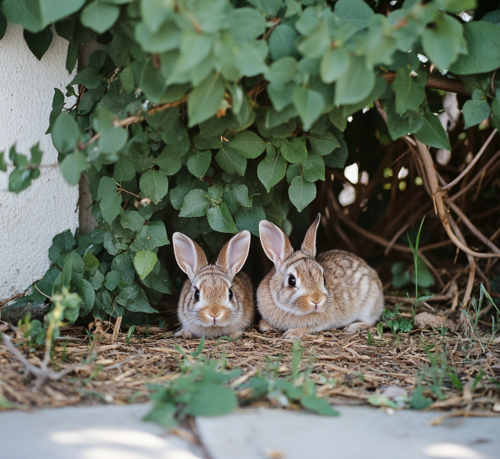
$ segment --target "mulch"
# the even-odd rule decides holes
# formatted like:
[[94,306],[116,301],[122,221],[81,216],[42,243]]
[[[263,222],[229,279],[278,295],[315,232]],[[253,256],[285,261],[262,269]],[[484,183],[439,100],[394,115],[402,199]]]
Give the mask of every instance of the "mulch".
[[[410,334],[401,334],[398,339],[388,331],[380,338],[373,328],[370,339],[367,329],[352,335],[337,329],[307,336],[301,341],[304,351],[301,368],[312,367],[311,377],[318,383],[318,393],[336,405],[366,405],[375,395],[395,393],[410,395],[417,384],[426,383],[424,394],[434,400],[429,410],[456,410],[458,414],[484,415],[500,413],[500,338],[495,338],[487,347],[479,345],[476,338],[465,331],[441,333],[434,329],[413,330]],[[53,355],[53,369],[58,370],[74,366],[74,370],[60,380],[49,380],[37,387],[32,376],[26,376],[24,367],[4,346],[0,344],[0,410],[71,406],[84,406],[107,403],[122,404],[147,401],[153,385],[161,384],[178,376],[178,366],[182,356],[176,346],[186,353],[195,351],[201,340],[178,338],[154,325],[148,328],[138,327],[128,340],[126,331],[113,335],[113,325],[97,323],[91,335],[85,327],[64,327],[55,345]],[[270,362],[278,362],[279,374],[290,374],[292,341],[283,339],[280,333],[262,334],[254,329],[235,342],[224,340],[206,340],[203,353],[211,358],[225,358],[229,369],[242,368],[236,384],[240,384],[253,375],[269,367]],[[27,348],[19,347],[32,365],[39,365],[43,359],[44,347]],[[463,387],[459,390],[445,373],[453,368]],[[428,387],[436,380],[442,392],[439,400]],[[18,344],[23,341],[9,333]]]

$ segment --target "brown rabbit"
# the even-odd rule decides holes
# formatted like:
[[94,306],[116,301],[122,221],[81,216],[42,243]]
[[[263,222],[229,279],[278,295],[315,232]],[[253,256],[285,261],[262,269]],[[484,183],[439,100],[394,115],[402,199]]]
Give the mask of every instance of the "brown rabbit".
[[305,334],[333,328],[348,326],[346,330],[351,332],[374,325],[380,317],[384,307],[384,300],[381,282],[377,273],[363,260],[351,253],[338,250],[333,250],[320,254],[316,259],[316,233],[320,220],[320,213],[308,230],[299,251],[294,251],[289,240],[282,230],[272,223],[264,220],[260,222],[259,229],[262,247],[269,259],[273,261],[275,269],[268,273],[259,286],[257,293],[257,306],[263,318],[260,324],[260,329],[263,333],[273,328],[285,332],[285,338],[299,339]]
[[241,231],[227,242],[220,252],[215,265],[208,264],[205,253],[196,242],[182,233],[176,232],[173,236],[173,244],[175,256],[179,267],[190,277],[184,284],[178,304],[178,316],[183,328],[174,335],[181,335],[187,338],[204,336],[211,339],[226,335],[232,338],[239,337],[244,329],[251,325],[254,314],[254,298],[253,289],[249,277],[243,273],[237,274],[243,266],[247,258],[249,250],[251,237],[249,231]]

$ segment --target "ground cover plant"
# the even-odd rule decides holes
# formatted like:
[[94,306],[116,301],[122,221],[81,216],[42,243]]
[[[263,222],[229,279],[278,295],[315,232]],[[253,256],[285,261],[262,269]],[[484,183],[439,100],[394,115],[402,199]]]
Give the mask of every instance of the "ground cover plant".
[[[225,361],[228,369],[243,368],[239,377],[216,372],[225,390],[240,378],[249,377],[234,388],[241,403],[271,403],[312,408],[320,394],[333,401],[354,399],[390,407],[492,409],[498,406],[500,250],[495,243],[500,231],[499,179],[500,75],[500,11],[494,1],[454,0],[417,1],[235,0],[94,0],[0,0],[0,37],[7,22],[22,24],[27,45],[40,60],[56,32],[68,41],[67,70],[73,70],[81,44],[94,49],[64,94],[56,89],[47,131],[58,151],[61,172],[71,186],[79,183],[83,173],[90,189],[95,228],[87,234],[65,232],[55,237],[49,253],[51,267],[26,295],[2,305],[3,330],[9,329],[26,362],[1,347],[2,368],[8,369],[0,378],[1,407],[143,400],[151,394],[148,384],[167,383],[166,391],[222,365],[207,359],[177,383],[179,364],[198,348],[199,340],[176,341],[168,335],[177,325],[173,312],[183,277],[175,267],[168,237],[178,230],[197,240],[208,254],[216,254],[229,235],[245,228],[258,236],[258,222],[265,218],[281,226],[293,241],[301,239],[313,213],[323,213],[318,238],[319,251],[340,248],[355,252],[377,268],[385,285],[387,309],[377,329],[351,336],[337,330],[306,338],[302,344],[308,365],[298,376],[291,345],[275,334],[268,337],[249,330],[239,342],[207,342],[199,355]],[[10,191],[21,192],[43,171],[42,152],[34,145],[29,159],[12,147],[8,155],[12,168],[9,178]],[[52,322],[43,315],[54,314],[57,298],[71,293],[80,297],[65,317],[64,335],[42,349]],[[74,366],[68,375],[43,384],[43,398],[31,395],[20,371],[29,372],[29,364],[47,370],[49,363],[59,372]],[[270,266],[260,249],[255,249],[245,268],[257,283]],[[263,358],[284,354],[275,372]],[[394,385],[404,388],[397,396],[384,390]],[[8,168],[0,153],[0,171]],[[19,321],[28,311],[33,321]],[[299,385],[305,393],[293,394]]]

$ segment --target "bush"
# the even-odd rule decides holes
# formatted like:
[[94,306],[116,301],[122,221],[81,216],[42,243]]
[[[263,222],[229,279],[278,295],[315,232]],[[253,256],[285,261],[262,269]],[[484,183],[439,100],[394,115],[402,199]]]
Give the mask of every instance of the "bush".
[[[43,283],[45,295],[68,284],[82,296],[81,314],[92,312],[96,318],[125,315],[128,323],[142,321],[141,314],[154,312],[161,295],[170,292],[169,268],[173,262],[157,255],[170,242],[167,235],[178,230],[199,241],[210,255],[217,252],[230,234],[245,229],[258,236],[258,221],[268,218],[290,234],[293,219],[305,221],[309,206],[317,196],[317,183],[328,178],[334,168],[341,169],[359,160],[357,150],[350,150],[343,134],[352,116],[379,101],[387,116],[387,128],[376,110],[370,111],[381,144],[411,134],[430,147],[450,150],[449,137],[435,113],[442,111],[442,88],[473,95],[463,106],[465,128],[476,125],[491,115],[491,124],[500,128],[500,92],[494,90],[500,65],[500,12],[482,1],[474,14],[475,0],[398,1],[326,0],[141,0],[63,1],[39,0],[35,9],[29,0],[3,0],[0,4],[0,36],[5,30],[5,20],[23,25],[27,44],[39,60],[50,44],[53,29],[68,41],[67,70],[74,69],[80,44],[95,41],[100,45],[90,56],[89,66],[78,73],[65,92],[78,98],[75,107],[65,107],[63,93],[56,89],[48,130],[59,153],[60,168],[68,183],[75,186],[86,173],[93,201],[92,212],[100,226],[89,236],[58,235],[51,250],[50,282]],[[30,162],[12,148],[10,158],[17,168],[10,178],[10,190],[20,193],[37,175],[41,157],[36,147]],[[369,157],[371,171],[384,166],[382,157]],[[432,68],[437,68],[437,76],[428,79]],[[0,169],[6,167],[0,155]]]

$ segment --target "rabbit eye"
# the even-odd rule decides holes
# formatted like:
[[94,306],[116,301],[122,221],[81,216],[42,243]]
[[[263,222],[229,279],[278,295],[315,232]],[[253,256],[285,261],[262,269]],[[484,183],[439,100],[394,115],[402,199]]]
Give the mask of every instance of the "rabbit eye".
[[231,288],[229,290],[229,300],[232,300],[233,298],[233,292]]
[[194,297],[195,301],[199,301],[200,299],[200,291],[196,288],[195,287]]
[[295,287],[296,285],[296,279],[293,275],[289,275],[288,278],[288,285],[291,287]]

